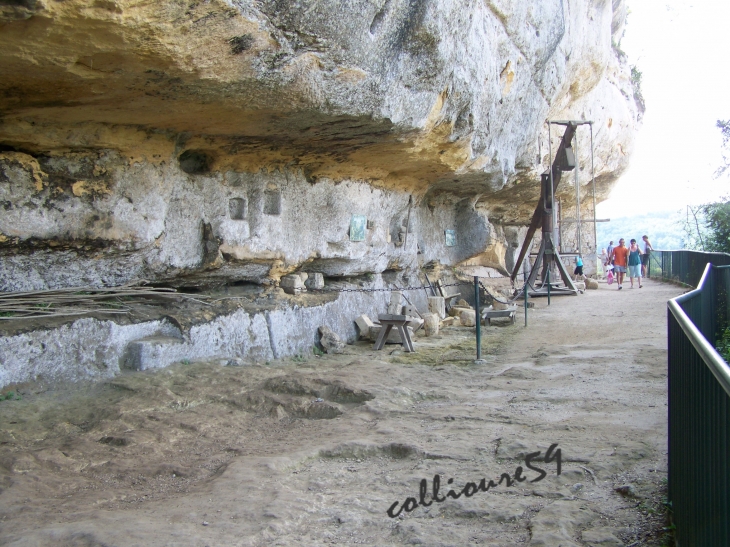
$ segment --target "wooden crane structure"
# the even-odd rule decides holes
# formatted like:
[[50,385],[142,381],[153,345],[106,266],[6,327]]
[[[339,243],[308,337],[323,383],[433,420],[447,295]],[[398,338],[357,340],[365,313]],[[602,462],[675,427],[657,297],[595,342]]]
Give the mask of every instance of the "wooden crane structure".
[[[533,266],[523,289],[531,296],[541,296],[548,295],[548,285],[551,295],[579,294],[560,257],[555,240],[555,218],[554,199],[557,188],[565,171],[571,171],[576,168],[576,157],[572,144],[578,125],[592,123],[584,121],[552,121],[548,124],[565,125],[565,130],[550,170],[541,175],[541,195],[510,279],[513,283],[526,256],[538,227],[542,226],[542,241]],[[554,279],[550,276],[553,266],[557,267],[560,279]],[[536,277],[540,274],[539,283]],[[552,149],[550,155],[552,159]]]

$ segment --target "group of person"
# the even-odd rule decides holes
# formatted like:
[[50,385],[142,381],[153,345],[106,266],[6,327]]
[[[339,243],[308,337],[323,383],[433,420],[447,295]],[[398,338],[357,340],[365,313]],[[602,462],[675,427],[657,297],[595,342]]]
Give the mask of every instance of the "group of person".
[[653,248],[648,238],[645,234],[642,238],[644,245],[643,252],[635,239],[631,239],[629,248],[625,246],[625,241],[622,237],[619,241],[618,246],[614,247],[614,242],[610,240],[610,243],[606,250],[606,258],[604,265],[608,271],[612,271],[618,286],[618,290],[622,290],[625,277],[628,272],[631,288],[634,288],[634,278],[638,283],[638,287],[642,288],[642,277],[646,277],[650,253]]

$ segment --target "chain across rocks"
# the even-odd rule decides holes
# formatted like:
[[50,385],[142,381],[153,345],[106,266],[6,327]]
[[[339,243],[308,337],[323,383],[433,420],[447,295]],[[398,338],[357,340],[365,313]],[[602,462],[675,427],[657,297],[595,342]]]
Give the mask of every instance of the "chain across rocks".
[[[403,292],[408,291],[433,290],[437,288],[444,288],[462,286],[473,286],[473,282],[456,282],[458,283],[442,284],[434,287],[425,285],[417,286],[382,288],[334,288],[330,287],[321,289],[307,289],[308,292],[316,293],[339,292],[357,292],[362,293],[385,292],[399,291]],[[486,293],[486,288],[480,280],[479,283],[481,287]]]

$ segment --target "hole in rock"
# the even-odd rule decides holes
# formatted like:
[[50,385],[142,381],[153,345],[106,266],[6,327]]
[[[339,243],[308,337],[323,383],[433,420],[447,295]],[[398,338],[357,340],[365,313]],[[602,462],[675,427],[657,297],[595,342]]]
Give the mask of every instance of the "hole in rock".
[[378,32],[382,25],[385,15],[390,3],[390,0],[387,0],[382,9],[377,12],[372,21],[369,30],[370,34],[374,35]]
[[178,159],[181,170],[189,174],[203,174],[209,172],[212,161],[211,157],[205,152],[194,150],[186,150],[180,155]]
[[281,211],[281,193],[278,186],[269,183],[264,193],[264,206],[263,213],[269,215],[280,215]]
[[229,215],[231,219],[236,220],[242,220],[246,219],[247,215],[247,203],[246,199],[242,198],[230,198],[229,201]]
[[239,36],[235,36],[229,39],[228,41],[231,46],[231,54],[239,54],[250,49],[253,44],[254,40],[253,36],[249,34],[244,34]]

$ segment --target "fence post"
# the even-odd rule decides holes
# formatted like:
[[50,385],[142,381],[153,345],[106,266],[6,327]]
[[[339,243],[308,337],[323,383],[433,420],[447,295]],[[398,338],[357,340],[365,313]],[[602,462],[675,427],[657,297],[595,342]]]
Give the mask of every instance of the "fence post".
[[479,282],[479,277],[474,275],[475,304],[476,322],[476,360],[481,362],[481,328],[480,305]]
[[528,325],[528,287],[525,279],[524,294],[524,299],[525,321],[525,327],[529,326]]

